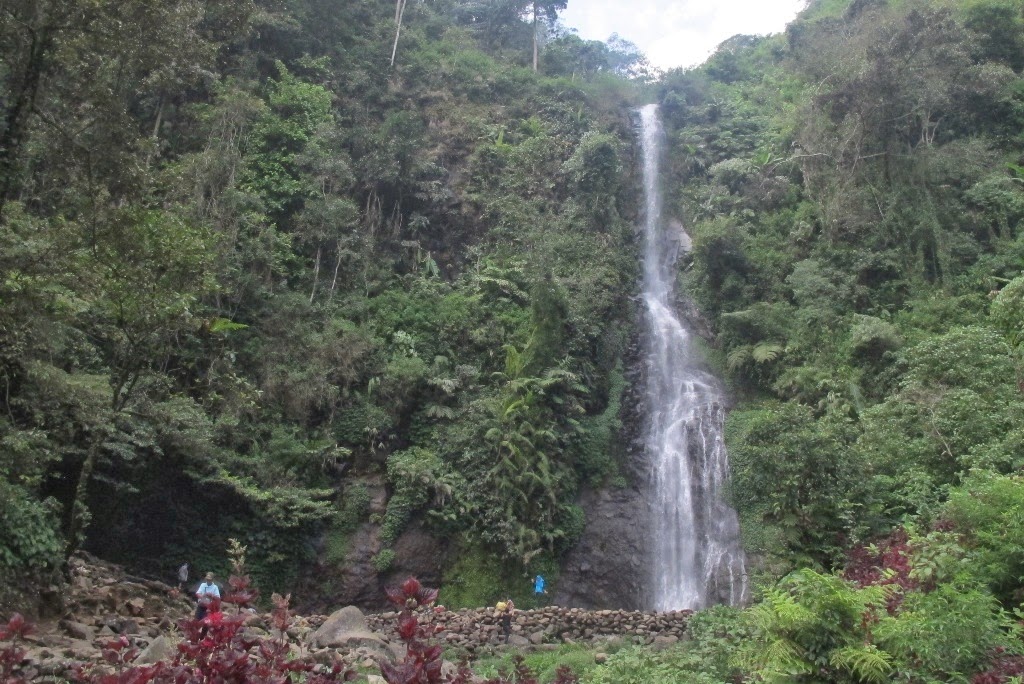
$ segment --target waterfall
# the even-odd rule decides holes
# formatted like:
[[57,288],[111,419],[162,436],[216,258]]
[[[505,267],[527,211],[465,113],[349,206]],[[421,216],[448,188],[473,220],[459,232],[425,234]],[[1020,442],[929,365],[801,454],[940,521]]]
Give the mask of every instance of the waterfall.
[[640,110],[645,200],[643,275],[643,298],[646,305],[647,415],[645,446],[651,465],[653,498],[652,579],[654,608],[658,610],[697,609],[717,603],[740,604],[746,600],[747,587],[744,556],[739,541],[739,527],[736,513],[721,498],[729,476],[728,459],[723,438],[723,391],[717,379],[702,369],[689,332],[677,316],[674,305],[675,265],[679,250],[689,248],[689,238],[678,224],[671,228],[663,215],[660,170],[664,136],[656,105],[647,105]]

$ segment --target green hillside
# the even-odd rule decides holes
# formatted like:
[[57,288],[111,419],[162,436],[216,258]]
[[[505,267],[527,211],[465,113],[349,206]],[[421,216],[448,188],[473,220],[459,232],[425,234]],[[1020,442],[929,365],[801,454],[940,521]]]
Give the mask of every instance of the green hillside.
[[701,67],[655,75],[632,46],[585,41],[547,25],[559,2],[541,3],[539,68],[533,70],[533,2],[434,0],[396,7],[370,0],[12,1],[0,16],[0,608],[32,607],[38,589],[59,578],[66,555],[83,547],[142,574],[170,578],[181,560],[223,571],[229,538],[240,540],[263,593],[303,586],[310,601],[331,599],[360,530],[373,529],[372,570],[382,581],[401,559],[396,543],[413,526],[433,536],[454,603],[482,603],[499,587],[540,570],[552,577],[585,528],[580,489],[625,486],[629,349],[638,335],[638,186],[631,109],[650,98],[659,102],[669,138],[667,203],[694,239],[678,278],[708,319],[708,356],[735,400],[727,422],[733,494],[757,591],[753,607],[707,610],[692,623],[692,640],[664,653],[624,649],[587,675],[586,682],[1008,682],[1024,674],[1020,623],[1024,584],[1024,8],[1018,0],[816,0],[780,36],[734,36]]
[[[379,2],[9,2],[0,16],[3,91],[0,322],[1,559],[5,577],[31,577],[59,568],[64,555],[82,546],[143,573],[170,578],[180,562],[224,571],[229,537],[246,544],[263,590],[290,589],[326,554],[343,552],[348,534],[371,515],[366,479],[386,485],[387,509],[376,514],[382,547],[373,560],[386,572],[392,544],[410,520],[429,514],[433,530],[520,566],[547,561],[572,544],[583,522],[573,496],[581,481],[605,482],[617,474],[609,405],[616,405],[621,351],[633,323],[629,299],[635,277],[628,82],[617,75],[640,58],[571,36],[548,39],[540,72],[532,71],[532,27],[517,5],[456,2],[413,3],[405,10],[396,47],[395,8]],[[18,579],[9,583],[9,601],[24,588]]]

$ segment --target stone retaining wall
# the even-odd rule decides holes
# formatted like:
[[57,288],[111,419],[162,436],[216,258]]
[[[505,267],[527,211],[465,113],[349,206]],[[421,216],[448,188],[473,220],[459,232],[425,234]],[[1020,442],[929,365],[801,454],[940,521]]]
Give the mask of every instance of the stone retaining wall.
[[[693,611],[655,612],[617,610],[588,610],[553,606],[538,609],[514,611],[512,623],[512,643],[525,644],[563,643],[591,641],[619,637],[631,643],[644,644],[656,643],[669,644],[685,637],[687,620]],[[467,609],[452,611],[435,609],[431,621],[435,626],[438,640],[449,646],[462,647],[472,651],[481,646],[496,644],[503,640],[498,617],[492,609]],[[397,621],[397,612],[366,615],[367,626],[371,629],[391,638]]]

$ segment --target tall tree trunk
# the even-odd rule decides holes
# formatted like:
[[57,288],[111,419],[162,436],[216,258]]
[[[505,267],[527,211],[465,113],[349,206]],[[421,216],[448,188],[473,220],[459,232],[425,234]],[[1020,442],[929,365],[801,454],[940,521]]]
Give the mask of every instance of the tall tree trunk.
[[538,16],[538,4],[537,0],[534,0],[533,5],[533,70],[536,74],[538,70],[538,33],[539,29]]
[[320,270],[322,245],[318,245],[317,253],[316,254],[312,288],[309,300],[310,304],[313,304],[318,283],[318,279]]
[[394,41],[390,64],[393,68],[397,52],[397,48],[406,4],[407,0],[396,0],[396,13],[395,17],[396,27],[396,33]]
[[80,548],[83,534],[88,522],[89,515],[86,500],[88,489],[100,450],[101,438],[96,436],[91,442],[84,461],[80,470],[73,497],[69,505],[65,533],[66,542],[65,553],[68,558]]
[[336,248],[336,260],[330,290],[329,301],[332,300],[335,292],[342,255],[341,256],[340,244]]
[[2,216],[6,201],[15,194],[19,186],[17,178],[18,159],[29,117],[33,108],[45,68],[45,62],[54,42],[54,29],[44,17],[43,25],[38,29],[29,29],[30,43],[27,59],[24,68],[13,84],[9,107],[6,113],[3,130],[0,134],[0,216]]

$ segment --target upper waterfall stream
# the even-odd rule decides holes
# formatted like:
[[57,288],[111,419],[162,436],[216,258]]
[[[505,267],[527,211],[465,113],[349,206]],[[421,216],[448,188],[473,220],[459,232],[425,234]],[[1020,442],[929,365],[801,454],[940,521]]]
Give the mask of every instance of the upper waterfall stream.
[[643,177],[645,194],[643,292],[646,311],[647,415],[645,442],[653,479],[653,605],[657,610],[696,609],[719,603],[740,604],[746,599],[747,587],[744,556],[739,541],[739,527],[736,513],[723,500],[723,489],[729,478],[728,459],[723,438],[724,410],[721,382],[700,367],[699,356],[693,348],[691,332],[681,323],[674,306],[677,253],[688,244],[688,238],[681,229],[670,231],[662,209],[660,164],[664,146],[664,135],[656,105],[647,105],[640,110],[640,130],[643,158]]

